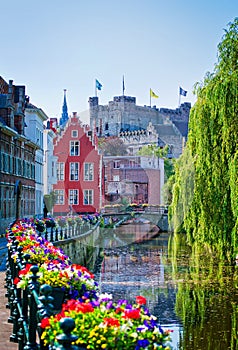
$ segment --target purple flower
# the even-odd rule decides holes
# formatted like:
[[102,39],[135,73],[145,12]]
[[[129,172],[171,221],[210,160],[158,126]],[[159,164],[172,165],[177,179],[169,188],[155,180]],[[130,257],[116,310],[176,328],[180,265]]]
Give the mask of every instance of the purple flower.
[[138,340],[137,343],[137,347],[136,345],[135,350],[140,350],[141,348],[145,348],[151,343],[146,339],[142,339],[144,340]]
[[113,303],[114,302],[110,301],[106,304],[106,309],[111,309],[113,307]]

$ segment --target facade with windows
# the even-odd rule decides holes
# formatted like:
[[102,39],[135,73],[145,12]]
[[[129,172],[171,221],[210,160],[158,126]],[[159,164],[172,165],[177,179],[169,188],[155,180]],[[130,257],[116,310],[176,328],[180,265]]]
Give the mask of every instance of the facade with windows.
[[50,128],[50,124],[49,122],[47,126],[44,130],[43,140],[44,144],[44,155],[43,160],[44,164],[43,171],[43,177],[44,195],[48,195],[52,193],[53,191],[53,184],[56,184],[56,171],[57,159],[58,158],[53,155],[53,141],[55,137],[55,133],[57,129],[53,130]]
[[25,106],[25,118],[27,127],[25,131],[26,136],[30,139],[35,141],[39,148],[36,150],[35,165],[35,212],[38,214],[42,214],[44,205],[43,203],[44,189],[44,138],[43,140],[44,132],[44,123],[48,118],[47,116],[41,108],[39,108],[28,102]]
[[158,205],[162,203],[162,188],[164,184],[164,163],[163,159],[157,157],[143,156],[131,156],[104,156],[103,160],[104,166],[104,172],[105,204],[111,204],[119,202],[123,199],[126,199],[130,203],[135,203],[139,204],[143,203],[147,203],[151,205]]
[[54,206],[54,215],[64,215],[68,213],[87,213],[98,212],[102,205],[102,160],[95,146],[91,136],[89,134],[86,126],[82,125],[77,113],[74,113],[61,128],[60,133],[56,136],[54,146],[54,155],[57,159],[56,172],[57,182],[53,187],[56,198],[56,202]]
[[[27,125],[25,119],[25,108],[27,97],[25,94],[25,86],[18,86],[14,85],[12,79],[8,83],[0,76],[0,233],[4,233],[8,224],[16,219],[17,211],[20,217],[34,216],[35,212],[35,174],[36,176],[35,161],[36,151],[39,147],[36,142],[25,135],[25,129]],[[17,193],[19,193],[19,204],[17,209]]]

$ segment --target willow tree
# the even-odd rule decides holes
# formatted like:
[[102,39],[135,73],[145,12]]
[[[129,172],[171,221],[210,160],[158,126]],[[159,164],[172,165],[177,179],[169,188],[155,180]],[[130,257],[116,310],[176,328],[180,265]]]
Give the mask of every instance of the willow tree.
[[[190,115],[188,140],[186,150],[177,163],[176,167],[175,182],[173,193],[173,202],[171,208],[171,216],[175,231],[181,228],[186,231],[189,242],[203,242],[214,246],[218,245],[237,254],[238,244],[238,167],[238,17],[233,22],[228,24],[228,28],[225,32],[218,47],[218,59],[212,74],[206,74],[203,82],[195,84],[195,92],[197,96],[197,101],[191,111]],[[188,172],[188,164],[190,164],[190,169]]]

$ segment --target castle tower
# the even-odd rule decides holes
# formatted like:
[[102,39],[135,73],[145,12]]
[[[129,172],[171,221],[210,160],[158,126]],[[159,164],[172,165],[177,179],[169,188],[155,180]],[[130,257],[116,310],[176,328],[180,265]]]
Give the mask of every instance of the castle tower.
[[62,110],[62,114],[60,120],[60,126],[64,126],[68,120],[69,119],[68,115],[68,111],[66,99],[66,91],[68,90],[64,89],[64,98]]

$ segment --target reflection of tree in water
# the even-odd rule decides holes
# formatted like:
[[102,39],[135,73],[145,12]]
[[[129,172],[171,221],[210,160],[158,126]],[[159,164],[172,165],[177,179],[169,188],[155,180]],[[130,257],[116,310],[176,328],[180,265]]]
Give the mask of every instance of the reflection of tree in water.
[[[203,247],[203,249],[193,246],[192,251],[189,257],[189,270],[185,270],[181,277],[181,272],[176,265],[174,271],[174,278],[178,271],[178,289],[175,308],[177,314],[182,320],[184,329],[182,338],[180,344],[180,349],[193,350],[197,349],[210,350],[223,350],[225,349],[238,350],[238,291],[236,287],[238,275],[237,267],[231,265],[223,259],[218,259],[222,254],[216,253]],[[181,245],[184,237],[179,235],[171,243],[170,247],[172,251],[181,253],[177,245]]]

